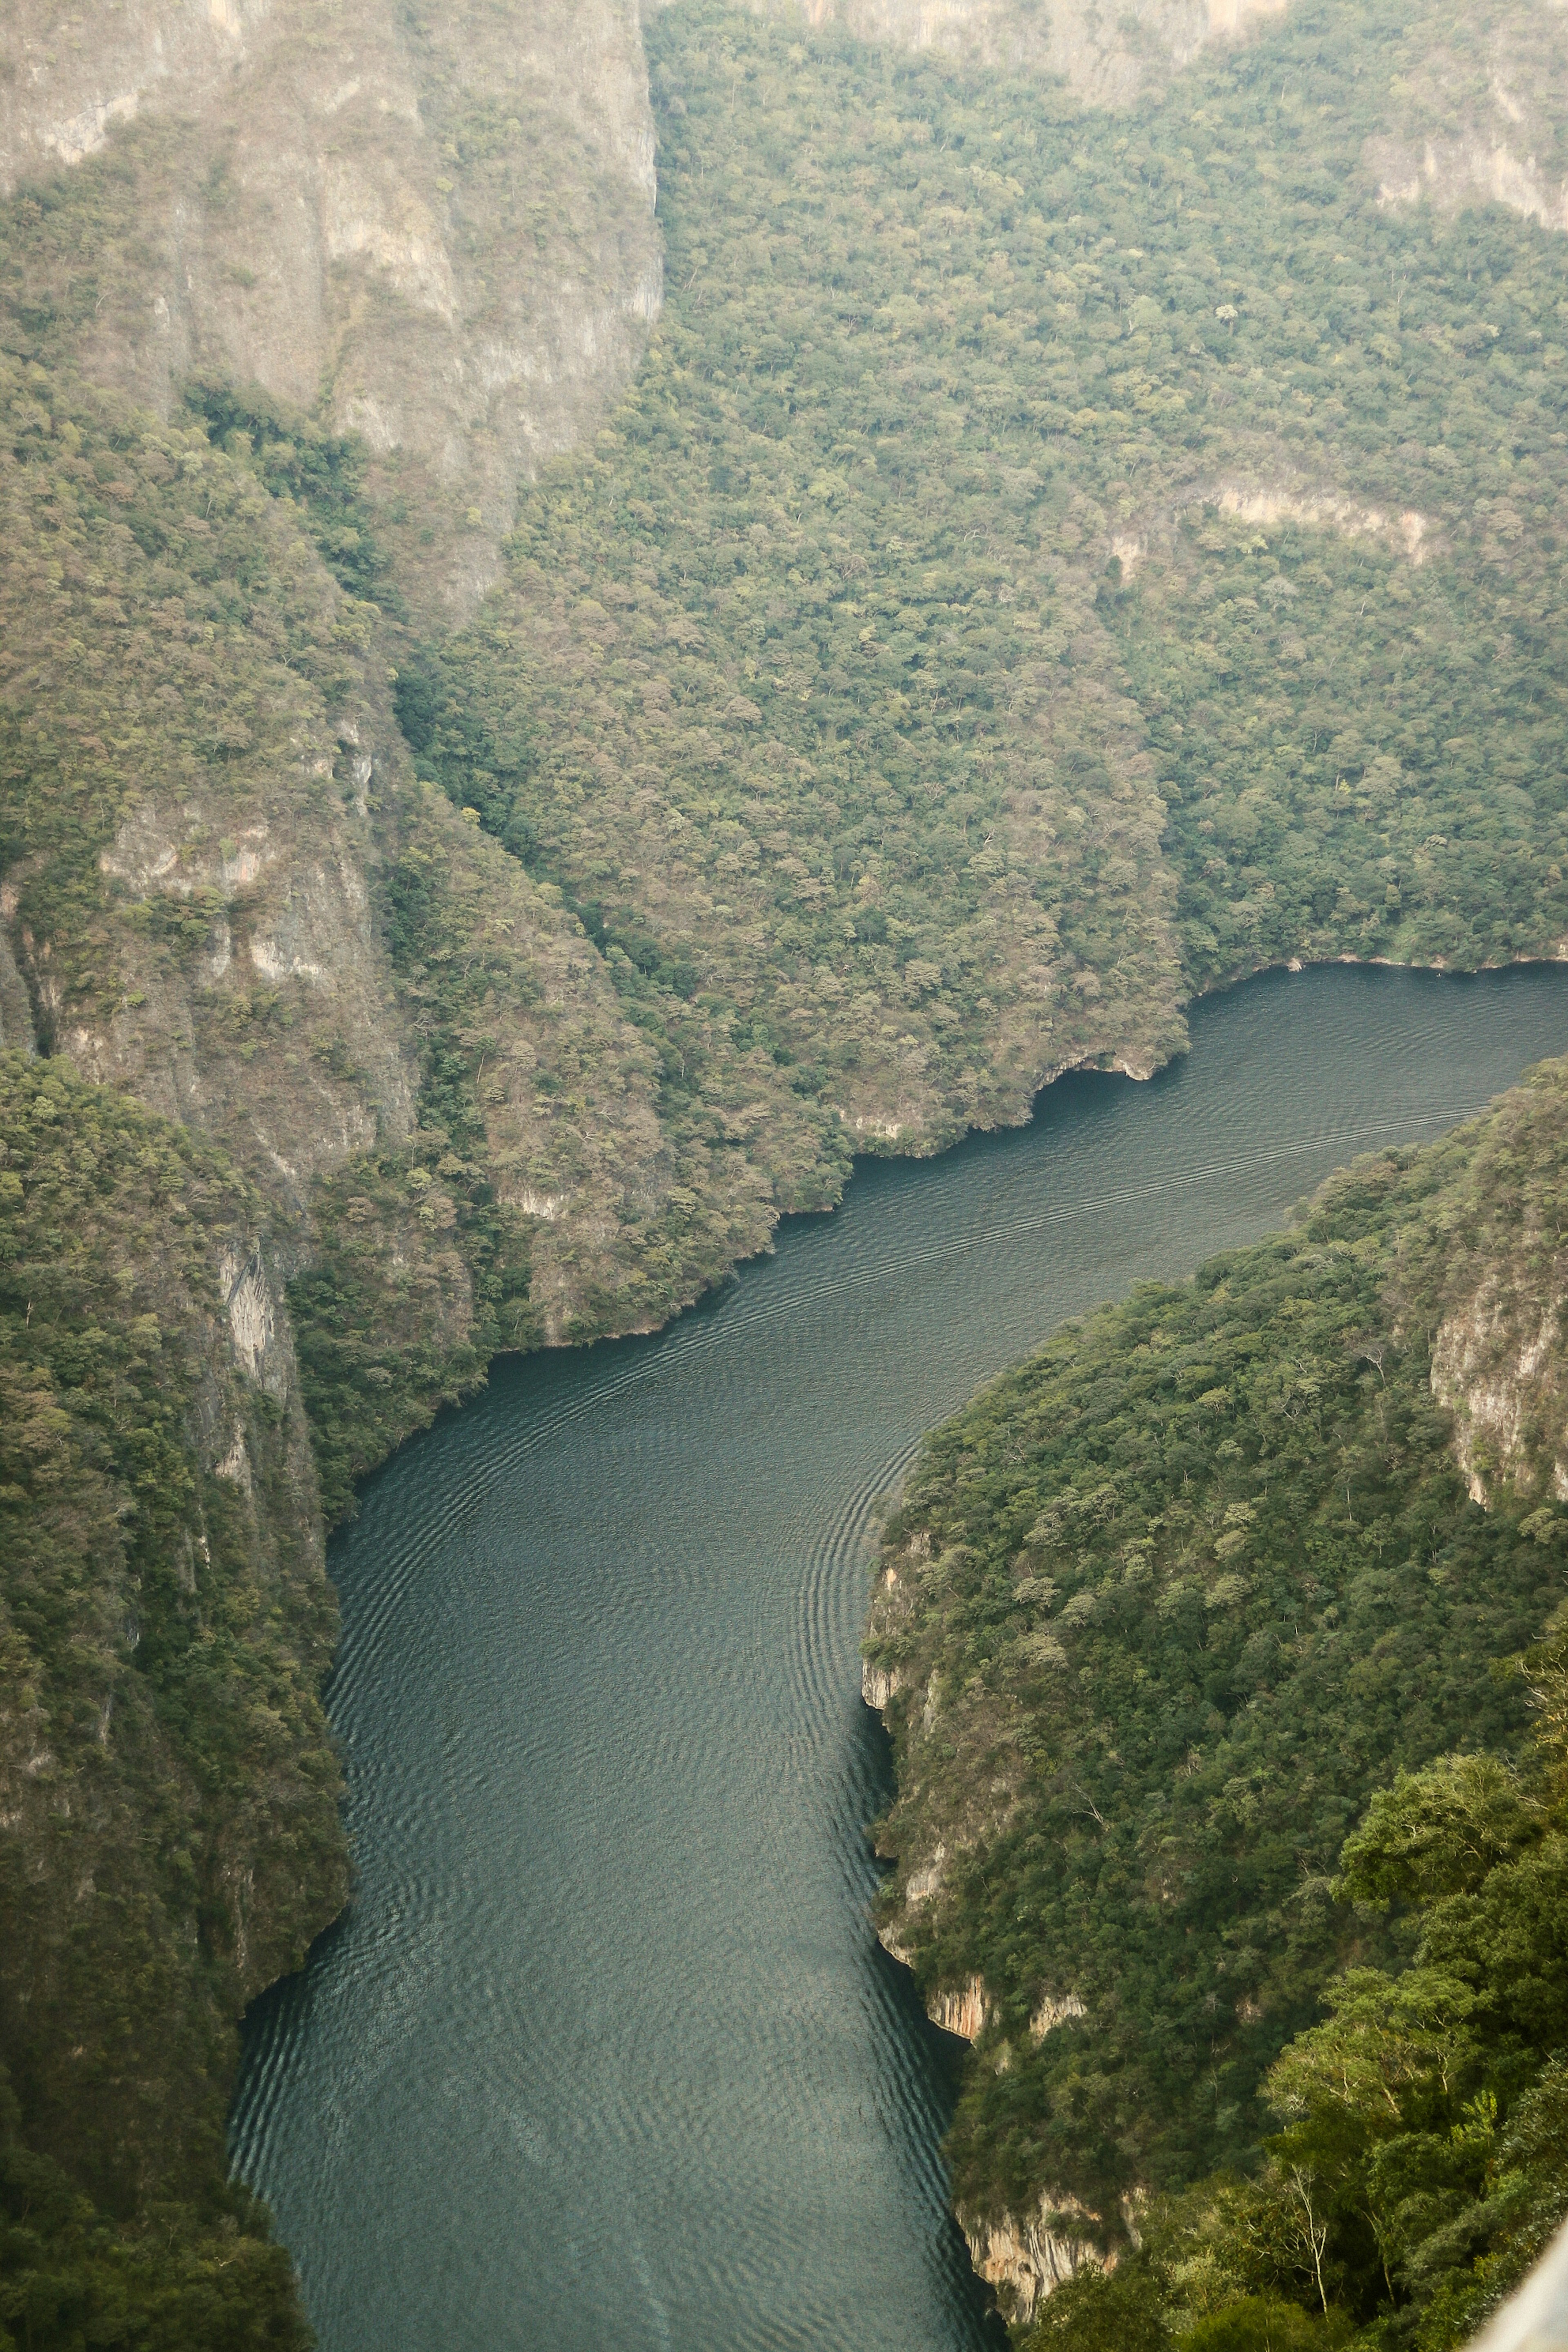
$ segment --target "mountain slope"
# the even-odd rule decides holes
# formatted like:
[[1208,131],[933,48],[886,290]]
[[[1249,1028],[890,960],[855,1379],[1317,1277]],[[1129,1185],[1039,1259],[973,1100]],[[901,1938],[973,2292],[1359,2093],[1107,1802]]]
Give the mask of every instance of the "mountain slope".
[[665,1019],[680,1022],[671,974],[736,1006],[742,1027],[861,1141],[916,1150],[1020,1108],[1050,1073],[1079,1058],[1145,1069],[1179,1043],[1184,994],[1268,961],[1348,953],[1468,965],[1555,950],[1565,931],[1558,576],[1563,558],[1561,248],[1496,215],[1445,228],[1384,205],[1362,159],[1392,69],[1415,68],[1432,34],[1373,8],[1305,11],[1127,125],[1086,116],[1059,92],[827,42],[811,48],[734,12],[692,5],[663,14],[651,31],[670,298],[648,368],[590,459],[547,481],[525,510],[506,578],[446,658],[464,721],[418,747],[421,760],[658,983]]
[[661,296],[647,82],[635,8],[616,0],[531,10],[524,39],[500,11],[474,4],[423,11],[358,0],[325,12],[297,1],[62,11],[52,0],[26,0],[8,14],[0,94],[0,191],[24,186],[20,226],[36,229],[23,273],[30,307],[47,306],[81,370],[166,415],[195,373],[250,385],[363,436],[390,499],[409,509],[406,592],[438,615],[470,605],[494,573],[496,542],[511,523],[520,483],[589,429],[635,367]]
[[[218,1151],[58,1063],[0,1054],[0,1506],[6,1570],[0,1607],[0,2318],[23,2342],[128,2341],[161,2314],[159,2343],[301,2342],[289,2268],[242,2193],[226,2187],[225,2116],[236,2052],[233,2020],[249,1996],[301,1957],[347,1892],[338,1765],[318,1695],[335,1630],[303,1412],[263,1272],[261,1205]],[[93,2209],[119,2222],[158,2221],[158,2257],[102,2226]]]
[[[930,1441],[887,1538],[868,1641],[868,1687],[893,1730],[900,1794],[880,1836],[899,1865],[879,1906],[883,1940],[912,1963],[933,2007],[977,2042],[952,2144],[957,2199],[983,2268],[1010,2287],[1023,2311],[1091,2249],[1125,2244],[1142,2198],[1252,2157],[1265,2125],[1258,2085],[1337,1963],[1384,1961],[1397,1948],[1375,1917],[1336,1910],[1328,1883],[1341,1843],[1375,1786],[1456,1744],[1504,1747],[1520,1734],[1524,1692],[1485,1669],[1531,1642],[1561,1596],[1564,1535],[1559,1489],[1556,1318],[1567,1278],[1558,1233],[1568,1156],[1568,1065],[1552,1063],[1481,1119],[1422,1151],[1384,1153],[1331,1181],[1290,1234],[1210,1263],[1188,1286],[1150,1286],[1059,1336]],[[1517,1444],[1484,1456],[1479,1402],[1504,1392]],[[1470,1501],[1459,1454],[1489,1464],[1489,1510]]]
[[[5,2146],[13,2221],[47,2190],[60,2280],[80,2261],[111,2298],[171,2183],[183,2200],[181,2296],[213,2290],[212,2231],[240,2229],[286,2339],[288,2280],[220,2186],[216,2137],[237,2003],[331,1910],[342,1884],[318,1718],[320,1535],[364,1471],[508,1348],[651,1328],[766,1240],[779,1213],[831,1203],[858,1149],[922,1150],[1027,1111],[1038,1085],[1082,1060],[1145,1071],[1182,1045],[1186,996],[1276,958],[1357,954],[1471,965],[1556,951],[1568,932],[1562,646],[1563,274],[1552,214],[1554,32],[1519,12],[1318,0],[1215,46],[1246,11],[1134,10],[1111,31],[1058,11],[1077,92],[999,12],[950,48],[935,15],[872,27],[936,46],[917,57],[692,0],[638,34],[625,10],[389,14],[380,7],[56,12],[26,2],[6,25],[0,357],[0,1044],[28,1123],[52,1085],[110,1191],[84,1209],[96,1269],[38,1331],[23,1281],[5,1354],[47,1465],[58,1438],[84,1498],[78,1528],[23,1466],[16,1507],[55,1598],[23,1626],[30,1687],[104,1802],[98,1837],[173,1853],[188,1816],[195,1878],[149,1886],[136,1962],[63,1975],[81,1895],[18,1745],[8,1835],[19,2004],[46,1984]],[[236,1670],[280,1748],[279,1874],[241,1960],[223,1869],[268,1875],[266,1813],[202,1779],[202,1723],[164,1721],[166,1648],[125,1632],[128,1578],[163,1576],[182,1658],[207,1606],[180,1579],[226,1512]],[[1556,1442],[1521,1405],[1510,1351],[1552,1338],[1484,1284],[1438,1365],[1480,1490]],[[82,1398],[150,1393],[148,1315],[165,1334],[167,1510],[121,1521],[133,1475]],[[153,2148],[121,2059],[140,2039],[195,2121]],[[28,1203],[64,1179],[35,1136],[4,1212],[22,1265],[47,1264]],[[176,1208],[199,1181],[231,1207],[191,1241]],[[71,2089],[79,2045],[112,2089],[100,2113]],[[146,1158],[218,1171],[140,1192]],[[116,1687],[107,1759],[85,1692]],[[1478,139],[1526,173],[1461,162]],[[117,1720],[145,1765],[118,1780]]]

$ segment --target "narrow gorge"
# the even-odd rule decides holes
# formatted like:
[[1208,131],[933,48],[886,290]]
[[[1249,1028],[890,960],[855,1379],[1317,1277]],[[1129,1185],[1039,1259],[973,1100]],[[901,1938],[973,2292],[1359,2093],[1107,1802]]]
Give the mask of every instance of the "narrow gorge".
[[[1247,1250],[1336,1163],[1400,1136],[1436,1134],[1556,1037],[1568,982],[1542,967],[1468,980],[1342,969],[1259,980],[1194,1007],[1193,1053],[1147,1084],[1083,1073],[1049,1088],[1031,1126],[972,1139],[932,1162],[862,1162],[832,1217],[793,1220],[730,1286],[657,1335],[498,1364],[485,1394],[414,1441],[372,1481],[332,1556],[344,1621],[331,1701],[346,1762],[356,1899],[300,1975],[267,1996],[248,2024],[234,2127],[241,2173],[271,2204],[323,2341],[357,2352],[392,2338],[711,2348],[855,2339],[879,2352],[976,2352],[999,2341],[948,2199],[972,2230],[985,2189],[987,2227],[1041,2232],[1005,2174],[1018,2138],[976,2095],[1033,2096],[1031,2021],[1051,2011],[950,1908],[982,1874],[1004,1913],[1034,1894],[952,1822],[1028,1745],[982,1752],[970,1738],[992,1676],[945,1581],[933,1611],[972,1650],[925,1742],[889,1757],[860,1694],[860,1647],[875,1531],[931,1425],[1109,1292],[1163,1283],[1219,1249]],[[1559,1570],[1552,1552],[1525,1542],[1463,1612],[1430,1583],[1407,1648],[1452,1631],[1454,1653],[1427,1710],[1439,1727],[1475,1695],[1466,1666],[1537,1632]],[[918,1979],[878,1946],[870,1919],[882,1874],[865,1826],[884,1814],[901,1855],[893,1894],[932,1860],[926,1821],[948,1846],[941,1895],[911,1908]],[[957,2024],[973,1975],[1003,2007],[970,2054],[926,2021],[927,2001]],[[1364,1604],[1346,1641],[1403,1683],[1406,1652],[1383,1650],[1384,1615]],[[1097,1979],[1086,1976],[1087,2019],[1058,2018],[1038,2050],[1101,2031]],[[997,1665],[1037,1627],[996,1602]],[[937,2147],[956,2119],[967,2169],[951,2183]],[[1015,1932],[1043,1969],[1055,1955],[1033,1917]],[[1286,2021],[1272,2008],[1240,2056],[1239,2074]],[[1180,2050],[1192,2000],[1177,1978],[1169,2035]],[[1412,1703],[1404,1757],[1425,1761],[1424,1713]],[[1083,2221],[1057,2239],[1101,2249],[1099,2226]],[[1450,1509],[1465,1492],[1451,1458],[1440,1490]],[[1170,1738],[1194,1735],[1176,1693]],[[1076,2115],[1063,2137],[1099,2152]],[[1114,1821],[1103,1780],[1080,1783]]]
[[[29,2326],[178,2346],[308,2341],[289,2264],[224,2156],[239,2015],[338,1913],[349,1881],[339,1749],[320,1697],[337,1633],[325,1543],[376,1467],[507,1358],[654,1332],[773,1246],[783,1219],[844,1201],[851,1167],[1022,1126],[1069,1072],[1173,1073],[1209,992],[1264,970],[1353,961],[1465,973],[1558,957],[1568,936],[1563,677],[1563,11],[1504,0],[1132,5],[762,6],[386,8],[380,0],[110,6],[18,0],[0,37],[0,1326],[6,1577],[0,1596],[0,2144]],[[1493,1505],[1552,1411],[1557,1305],[1498,1269],[1433,1339],[1432,1378],[1477,1501]],[[994,1965],[923,1943],[974,1840],[963,1823],[908,1863],[930,1889],[885,1929],[983,2055],[1002,2030]],[[987,2174],[971,2077],[953,2141],[962,2200],[1026,2247],[1065,2173]],[[1080,2028],[1017,2039],[1011,2099]],[[873,1658],[899,1738],[908,1685]]]

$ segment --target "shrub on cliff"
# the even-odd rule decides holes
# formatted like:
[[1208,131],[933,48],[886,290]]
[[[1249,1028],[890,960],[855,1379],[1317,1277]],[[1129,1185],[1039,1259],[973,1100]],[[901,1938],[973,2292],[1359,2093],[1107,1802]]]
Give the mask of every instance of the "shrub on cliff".
[[[1566,1276],[1559,1243],[1568,1066],[1551,1064],[1486,1118],[1423,1152],[1383,1154],[1330,1182],[1294,1233],[1212,1262],[1187,1286],[1148,1286],[1058,1337],[931,1438],[888,1535],[868,1654],[889,1683],[900,1791],[880,1842],[898,1861],[884,1913],[928,1990],[983,1979],[987,2012],[951,2142],[958,2201],[977,2222],[1071,2194],[1099,2215],[1104,2243],[1125,2242],[1130,2193],[1179,2189],[1221,2164],[1274,2183],[1275,2206],[1218,2201],[1236,2242],[1279,2225],[1297,2249],[1251,2280],[1258,2293],[1315,2286],[1291,2168],[1335,2179],[1350,2155],[1265,2154],[1283,2098],[1319,2116],[1330,2081],[1366,2079],[1369,2097],[1422,2100],[1437,2081],[1447,2121],[1409,2127],[1460,2135],[1468,2097],[1505,2095],[1503,2049],[1546,2053],[1568,2038],[1554,1952],[1568,1953],[1549,1770],[1511,1759],[1528,1727],[1527,1685],[1500,1668],[1532,1639],[1561,1595],[1568,1518],[1544,1497],[1563,1444],[1550,1351],[1533,1341]],[[1508,1398],[1520,1435],[1491,1469],[1489,1510],[1472,1501],[1431,1367],[1452,1322],[1515,1335],[1471,1370],[1478,1396]],[[1328,2267],[1380,2261],[1367,2213],[1331,2227]],[[1452,2193],[1495,2160],[1488,2133],[1451,2149]],[[1314,2025],[1324,1987],[1345,1967],[1329,2023]],[[1436,1766],[1458,1738],[1494,1752]]]
[[[225,2122],[241,2008],[259,1986],[299,1960],[346,1887],[337,1766],[317,1694],[336,1619],[315,1528],[313,1479],[299,1406],[242,1378],[229,1348],[224,1276],[254,1261],[256,1202],[219,1153],[60,1063],[0,1054],[0,2038],[10,2076],[4,2123],[15,2208],[4,2261],[24,2315],[84,2263],[98,2294],[165,2289],[151,2245],[189,2241],[182,2309],[234,2303],[239,2277],[287,2279],[287,2263],[258,2245],[249,2208],[227,2190]],[[205,2242],[221,2227],[234,2242],[220,2261]]]

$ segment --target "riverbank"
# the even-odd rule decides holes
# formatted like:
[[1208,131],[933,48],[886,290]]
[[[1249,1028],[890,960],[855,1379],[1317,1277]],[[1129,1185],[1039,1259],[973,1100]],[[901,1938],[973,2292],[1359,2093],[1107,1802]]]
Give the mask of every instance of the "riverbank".
[[[498,1363],[489,1391],[405,1448],[372,1482],[333,1554],[345,1619],[331,1707],[348,1762],[358,1897],[302,1976],[278,1989],[253,2017],[234,2126],[242,2172],[272,2200],[332,2351],[451,2323],[427,2276],[437,2243],[471,2269],[485,2341],[660,2342],[637,2258],[682,2344],[743,2346],[795,2325],[947,2352],[982,2340],[935,2152],[952,2110],[910,1983],[876,1951],[865,1922],[877,1885],[862,1827],[888,1806],[859,1696],[866,1528],[928,1431],[994,1374],[1130,1278],[1176,1275],[1223,1244],[1268,1230],[1305,1187],[1351,1153],[1457,1116],[1561,1034],[1563,975],[1545,970],[1470,982],[1331,970],[1268,978],[1194,1008],[1195,1051],[1141,1087],[1109,1075],[1070,1075],[1043,1097],[1036,1120],[926,1161],[864,1160],[834,1218],[792,1220],[722,1293],[656,1336]],[[452,2221],[453,2177],[474,2217]]]
[[1373,1787],[1450,1747],[1516,1745],[1526,1722],[1524,1686],[1485,1670],[1538,1638],[1562,1590],[1568,1464],[1556,1326],[1568,1277],[1551,1236],[1568,1120],[1568,1064],[1557,1063],[1440,1143],[1363,1160],[1326,1185],[1292,1231],[1069,1328],[931,1438],[886,1538],[867,1646],[867,1678],[893,1733],[900,1791],[879,1838],[897,1867],[878,1909],[882,1939],[913,1968],[932,2016],[975,2045],[953,2139],[957,2204],[979,2266],[1020,2321],[1068,2274],[1135,2246],[1147,2200],[1223,2167],[1250,2171],[1271,2124],[1258,2087],[1337,1967],[1386,1965],[1401,1948],[1371,1916],[1315,1899]]

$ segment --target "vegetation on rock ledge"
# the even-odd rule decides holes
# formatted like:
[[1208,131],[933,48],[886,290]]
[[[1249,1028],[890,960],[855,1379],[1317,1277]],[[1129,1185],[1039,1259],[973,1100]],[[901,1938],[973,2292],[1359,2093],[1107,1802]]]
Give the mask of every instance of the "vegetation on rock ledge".
[[[1354,2322],[1441,2352],[1517,2270],[1568,2197],[1553,2140],[1567,1913],[1561,1899],[1563,1640],[1523,1679],[1508,1670],[1562,1602],[1568,1517],[1552,1500],[1562,1433],[1548,1353],[1512,1343],[1563,1295],[1560,1209],[1568,1175],[1568,1064],[1551,1064],[1483,1119],[1424,1151],[1384,1153],[1330,1181],[1291,1234],[1211,1262],[1189,1286],[1151,1286],[1063,1333],[931,1440],[887,1538],[868,1655],[889,1682],[900,1794],[881,1837],[899,1862],[884,1916],[928,1990],[983,1979],[986,2016],[952,2140],[956,2199],[971,2228],[1056,2207],[1065,2235],[1124,2250],[1139,2200],[1184,2193],[1143,2234],[1180,2328],[1245,2293],[1321,2303],[1300,2224],[1308,2183],[1330,2304]],[[1458,1324],[1489,1339],[1469,1377],[1481,1406],[1503,1382],[1516,1433],[1485,1463],[1490,1508],[1473,1502],[1431,1370]],[[1101,2343],[1132,2286],[1079,2288],[1042,2321],[1041,2342]],[[1467,1821],[1480,1841],[1474,1867],[1443,1859]],[[1531,1684],[1550,1697],[1540,1738],[1528,1738]],[[1265,2337],[1237,2318],[1237,2352]],[[1471,1761],[1433,1764],[1458,1743]]]
[[[238,1279],[263,1263],[255,1198],[218,1153],[114,1091],[85,1085],[65,1062],[0,1054],[0,1542],[7,1567],[0,1610],[0,2322],[20,2344],[241,2345],[301,2342],[288,2259],[266,2244],[264,2217],[225,2177],[225,2121],[239,2011],[255,1991],[300,1959],[346,1890],[339,1769],[318,1695],[336,1623],[310,1488],[304,1421],[276,1381],[242,1382],[229,1355],[221,1267]],[[153,2223],[171,2253],[154,2261],[141,2236]]]
[[[330,1633],[317,1512],[505,1349],[653,1326],[765,1240],[778,1213],[835,1199],[855,1150],[925,1149],[1026,1112],[1043,1079],[1080,1059],[1146,1068],[1181,1045],[1189,993],[1274,959],[1348,954],[1473,965],[1553,950],[1568,931],[1563,488],[1568,309],[1560,242],[1518,217],[1388,205],[1369,160],[1392,101],[1470,36],[1438,0],[1302,0],[1254,43],[1200,60],[1138,116],[1098,119],[1040,81],[889,54],[697,0],[649,23],[668,302],[640,377],[596,441],[529,487],[496,593],[456,636],[428,634],[468,530],[419,470],[204,367],[159,422],[90,379],[151,383],[163,363],[144,325],[195,149],[156,111],[5,205],[0,249],[0,879],[40,1044],[126,1090],[5,1063],[3,1317],[9,1678],[1,1976],[16,2110],[0,2116],[0,2327],[44,2341],[245,2342],[235,2297],[289,2343],[287,2265],[220,2178],[234,2009],[293,1956],[342,1885],[332,1766],[315,1696]],[[888,1667],[940,1691],[924,1803],[959,1789],[943,1894],[908,1929],[927,1978],[983,1969],[996,2007],[954,2147],[965,2200],[1000,2212],[1073,2180],[1107,2214],[1125,2183],[1254,2162],[1272,2126],[1258,2086],[1341,1958],[1387,1967],[1433,1929],[1331,1900],[1334,1853],[1375,1781],[1458,1738],[1520,1741],[1522,1687],[1479,1672],[1539,1630],[1560,1571],[1555,1512],[1511,1498],[1552,1413],[1510,1467],[1445,1356],[1467,1475],[1497,1487],[1489,1517],[1470,1504],[1427,1378],[1463,1219],[1454,1153],[1381,1162],[1325,1196],[1305,1233],[1114,1311],[1022,1373],[931,1454],[923,1618],[879,1626]],[[549,199],[530,194],[534,117],[466,107],[445,63],[427,80],[467,235],[499,220],[551,278],[603,265],[615,227],[562,123]],[[235,1282],[253,1265],[274,1318],[266,1378],[222,1336]],[[208,125],[202,215],[210,261],[245,216]],[[1092,2021],[1032,2036],[1042,1972],[1087,1989]],[[1401,2314],[1448,2308],[1404,2252],[1384,2278]],[[1363,2318],[1377,2298],[1347,2221],[1342,2300]],[[1484,2062],[1473,2077],[1512,2132],[1526,2095]],[[172,2251],[161,2272],[126,2235],[156,2218]],[[1226,2278],[1297,2295],[1294,2272],[1240,2267]]]

